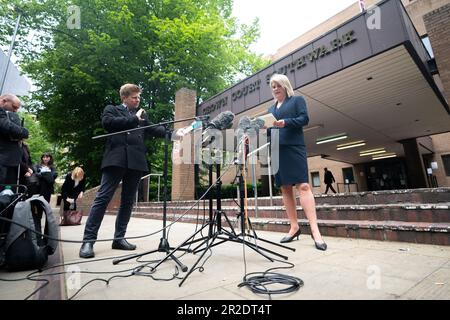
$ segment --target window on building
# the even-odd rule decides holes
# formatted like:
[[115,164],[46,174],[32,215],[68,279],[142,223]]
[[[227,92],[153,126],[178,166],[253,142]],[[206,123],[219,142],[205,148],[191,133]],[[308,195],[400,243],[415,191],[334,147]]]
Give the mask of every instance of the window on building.
[[344,183],[353,183],[355,182],[354,178],[353,169],[352,167],[347,167],[349,168],[344,168],[342,169],[344,181]]
[[446,154],[448,155],[442,155],[442,159],[444,167],[446,174],[446,176],[450,176],[450,154]]
[[434,54],[432,49],[430,41],[428,36],[425,36],[421,38],[422,42],[427,50],[431,58],[434,58]]
[[319,172],[311,172],[311,178],[313,187],[320,187],[320,177]]

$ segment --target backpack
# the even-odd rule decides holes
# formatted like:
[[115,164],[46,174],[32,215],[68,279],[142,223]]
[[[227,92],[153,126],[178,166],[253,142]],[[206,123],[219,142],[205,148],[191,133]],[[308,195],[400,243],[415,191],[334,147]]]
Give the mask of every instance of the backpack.
[[31,211],[37,208],[45,214],[46,222],[44,234],[48,236],[56,239],[58,235],[57,224],[51,208],[47,201],[41,196],[36,195],[24,201],[18,202],[15,207],[12,218],[13,222],[10,227],[3,250],[4,260],[4,266],[10,271],[19,271],[35,269],[41,269],[46,263],[49,255],[53,254],[56,250],[58,244],[56,240],[50,239],[43,237],[15,223],[20,224],[42,233],[40,226],[40,219],[36,219],[35,214]]

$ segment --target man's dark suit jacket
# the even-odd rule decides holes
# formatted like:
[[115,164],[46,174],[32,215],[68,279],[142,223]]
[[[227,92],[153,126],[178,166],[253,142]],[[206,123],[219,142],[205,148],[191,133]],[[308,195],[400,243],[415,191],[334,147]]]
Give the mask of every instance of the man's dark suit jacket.
[[305,146],[303,130],[302,127],[308,124],[309,120],[305,101],[303,97],[297,96],[293,96],[291,97],[287,97],[279,109],[276,109],[276,103],[267,110],[274,115],[277,120],[285,119],[285,127],[275,130],[271,129],[271,137],[273,142],[274,136],[278,130],[279,138],[279,145],[300,145]]
[[327,184],[331,184],[336,181],[335,180],[333,175],[331,171],[327,170],[325,173],[324,179],[324,183]]
[[21,122],[19,117],[16,113],[7,111],[0,107],[0,166],[10,166],[12,167],[20,165],[22,154],[22,149],[18,141],[22,139],[28,138],[28,129],[21,127]]
[[[106,146],[101,167],[102,169],[106,167],[115,166],[145,172],[149,171],[146,156],[146,147],[143,140],[147,137],[165,137],[165,129],[162,125],[154,127],[111,136],[107,138]],[[123,105],[114,106],[109,104],[105,108],[102,115],[102,124],[105,130],[111,133],[135,128],[150,125],[147,116],[144,114],[145,121],[141,121],[135,116],[135,112],[130,113]]]

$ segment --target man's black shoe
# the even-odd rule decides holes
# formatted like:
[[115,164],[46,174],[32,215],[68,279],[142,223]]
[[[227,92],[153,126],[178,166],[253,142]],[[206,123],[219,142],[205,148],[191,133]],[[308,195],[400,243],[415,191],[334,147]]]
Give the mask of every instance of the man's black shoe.
[[80,248],[79,257],[84,258],[93,258],[95,255],[93,249],[93,243],[91,242],[84,242]]
[[120,240],[117,240],[113,241],[112,245],[112,249],[125,250],[134,250],[136,249],[136,245],[131,244],[124,239]]

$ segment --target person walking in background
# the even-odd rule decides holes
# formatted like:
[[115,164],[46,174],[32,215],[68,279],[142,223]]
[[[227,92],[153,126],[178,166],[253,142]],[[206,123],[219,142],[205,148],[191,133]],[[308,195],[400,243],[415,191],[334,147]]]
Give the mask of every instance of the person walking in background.
[[34,171],[39,179],[39,194],[42,195],[47,202],[50,204],[51,196],[54,192],[54,186],[55,180],[57,176],[57,172],[53,164],[53,156],[49,153],[43,153],[41,157],[40,163],[34,166]]
[[[21,121],[17,113],[21,106],[21,102],[16,95],[9,94],[0,96],[0,184],[16,184],[18,179],[18,168],[21,162],[22,154],[21,140],[29,137],[28,130],[21,125]],[[0,191],[3,189],[1,186]]]
[[63,183],[61,191],[61,195],[63,203],[62,204],[64,211],[71,210],[76,210],[76,200],[82,199],[85,189],[85,183],[84,170],[80,167],[75,167],[72,172],[67,174]]
[[326,195],[327,193],[330,188],[332,192],[336,194],[336,192],[332,185],[335,181],[335,179],[331,171],[330,171],[326,168],[324,168],[324,183],[326,184],[326,188],[325,193]]
[[[94,254],[93,246],[107,207],[118,185],[122,180],[122,188],[120,206],[116,219],[114,238],[111,249],[128,250],[135,250],[136,246],[125,239],[126,232],[139,182],[144,173],[148,171],[148,166],[146,156],[146,147],[144,141],[145,137],[165,137],[166,128],[162,126],[155,126],[144,130],[140,130],[113,135],[108,137],[101,167],[102,171],[101,184],[91,208],[85,227],[82,245],[79,252],[80,258],[93,258]],[[111,105],[106,106],[102,114],[102,126],[110,133],[151,125],[143,109],[139,109],[141,88],[134,84],[126,84],[121,87],[119,92],[122,104],[117,106]]]
[[310,224],[311,235],[318,250],[327,250],[327,245],[323,240],[318,227],[314,196],[308,181],[308,173],[307,156],[303,132],[303,126],[307,125],[309,121],[305,98],[298,96],[294,96],[294,92],[288,78],[284,75],[278,74],[274,74],[270,80],[270,84],[275,102],[268,110],[278,120],[274,122],[274,128],[269,129],[272,140],[278,135],[279,151],[279,165],[278,170],[275,175],[275,184],[281,188],[283,200],[290,223],[290,229],[288,234],[280,240],[281,243],[291,242],[296,237],[298,238],[301,232],[297,217],[296,204],[296,200],[293,186],[295,186],[300,195],[300,203]]

